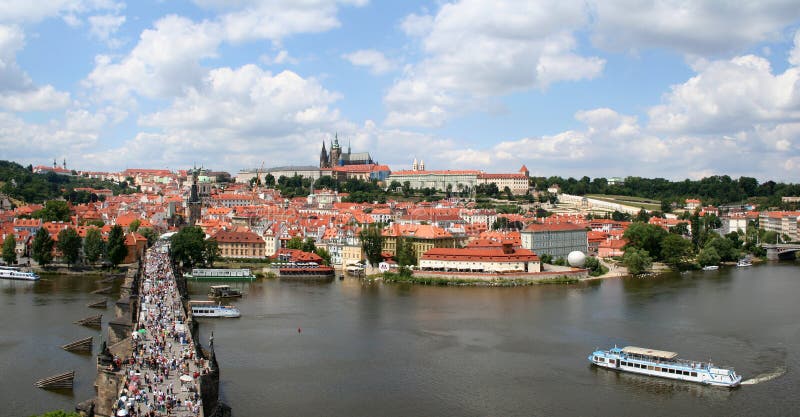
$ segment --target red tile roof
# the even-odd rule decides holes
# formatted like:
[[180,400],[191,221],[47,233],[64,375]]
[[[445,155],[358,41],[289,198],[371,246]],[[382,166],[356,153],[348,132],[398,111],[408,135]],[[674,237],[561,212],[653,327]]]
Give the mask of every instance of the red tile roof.
[[495,262],[516,262],[523,261],[527,262],[534,261],[539,261],[539,257],[531,251],[526,249],[513,249],[511,253],[505,253],[502,247],[494,248],[433,248],[427,251],[422,255],[421,259],[428,260],[470,261],[486,262],[490,261]]
[[248,231],[229,231],[221,230],[212,237],[220,243],[250,243],[263,244],[264,242],[262,238],[255,233]]

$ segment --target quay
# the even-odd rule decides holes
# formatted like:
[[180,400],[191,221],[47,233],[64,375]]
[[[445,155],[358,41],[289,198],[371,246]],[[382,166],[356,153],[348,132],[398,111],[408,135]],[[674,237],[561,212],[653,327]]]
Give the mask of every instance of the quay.
[[224,417],[230,415],[230,408],[218,401],[219,369],[214,352],[212,335],[208,350],[203,348],[197,338],[197,326],[188,307],[188,294],[185,279],[175,272],[169,254],[168,242],[160,242],[147,251],[142,266],[130,269],[121,288],[120,298],[115,304],[116,318],[111,320],[108,327],[108,341],[104,343],[97,360],[96,397],[80,404],[75,408],[84,415],[101,417],[128,416]]

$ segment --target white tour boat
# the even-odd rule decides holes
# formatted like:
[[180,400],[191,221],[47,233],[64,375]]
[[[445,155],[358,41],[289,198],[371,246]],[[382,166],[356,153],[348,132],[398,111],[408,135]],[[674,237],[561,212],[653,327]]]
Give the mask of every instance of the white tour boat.
[[677,358],[677,353],[630,346],[623,348],[615,347],[608,350],[597,350],[587,358],[592,363],[598,366],[615,370],[698,383],[707,385],[733,388],[740,384],[742,377],[732,369],[718,367],[709,362],[691,361]]
[[21,268],[15,267],[0,266],[0,278],[15,280],[35,281],[41,279],[38,275],[32,272],[23,272]]
[[198,317],[212,317],[233,318],[237,318],[241,316],[240,310],[233,306],[225,306],[214,301],[190,301],[189,303],[193,316]]
[[226,281],[251,281],[256,279],[249,268],[237,269],[224,269],[202,268],[193,268],[191,273],[183,274],[187,279],[194,280]]

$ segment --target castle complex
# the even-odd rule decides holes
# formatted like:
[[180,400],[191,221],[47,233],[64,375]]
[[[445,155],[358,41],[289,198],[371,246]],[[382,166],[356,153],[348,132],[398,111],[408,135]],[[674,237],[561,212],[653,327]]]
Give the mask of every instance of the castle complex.
[[358,165],[370,165],[375,164],[368,152],[355,153],[351,153],[349,145],[346,153],[343,153],[340,145],[338,141],[338,133],[330,144],[330,152],[327,151],[323,140],[322,149],[320,155],[320,168],[332,168],[337,166]]

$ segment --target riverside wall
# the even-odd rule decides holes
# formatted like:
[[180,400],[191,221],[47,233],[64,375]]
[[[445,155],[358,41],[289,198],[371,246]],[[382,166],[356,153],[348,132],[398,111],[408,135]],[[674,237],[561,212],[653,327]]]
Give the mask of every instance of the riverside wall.
[[539,272],[537,273],[512,273],[490,273],[468,272],[442,271],[423,271],[415,270],[412,276],[420,278],[431,278],[461,280],[474,280],[478,282],[482,281],[511,280],[543,281],[565,277],[579,279],[588,277],[588,271],[584,269],[570,269],[568,270]]

